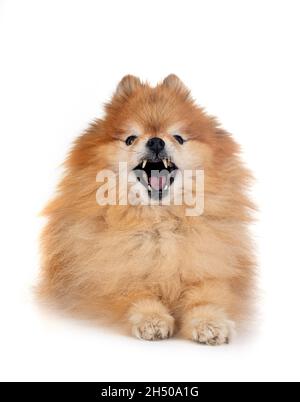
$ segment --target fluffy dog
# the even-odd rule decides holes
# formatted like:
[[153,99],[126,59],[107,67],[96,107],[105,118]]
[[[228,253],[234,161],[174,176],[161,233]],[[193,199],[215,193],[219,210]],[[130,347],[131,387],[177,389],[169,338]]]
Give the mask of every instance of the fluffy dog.
[[[245,193],[252,176],[239,160],[239,147],[228,133],[221,129],[216,121],[195,104],[188,90],[176,75],[171,75],[154,88],[132,76],[122,78],[110,103],[106,105],[104,118],[93,123],[84,134],[77,139],[65,163],[65,173],[55,197],[44,210],[48,222],[42,234],[42,271],[39,292],[45,298],[54,301],[66,310],[90,317],[100,317],[127,325],[136,337],[148,340],[162,339],[172,336],[176,332],[185,338],[209,345],[227,344],[233,333],[234,327],[247,319],[250,310],[255,266],[247,226],[251,219],[252,204]],[[204,207],[199,214],[188,214],[186,204],[173,201],[186,191],[181,184],[180,178],[185,171],[204,171]],[[102,171],[115,173],[116,181],[106,181],[105,196],[113,189],[116,194],[114,201],[123,195],[123,202],[97,202],[97,193],[101,187],[97,175]],[[120,189],[120,177],[126,169],[130,179],[124,189]],[[131,202],[124,202],[124,197],[133,189],[140,194]],[[194,186],[190,194],[196,195]]]

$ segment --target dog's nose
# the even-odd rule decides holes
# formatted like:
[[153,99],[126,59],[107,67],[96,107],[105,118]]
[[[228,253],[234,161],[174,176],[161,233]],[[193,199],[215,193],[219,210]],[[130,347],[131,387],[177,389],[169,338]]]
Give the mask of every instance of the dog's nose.
[[161,138],[157,137],[154,137],[149,139],[146,145],[147,145],[147,147],[157,155],[164,149],[165,145],[165,143]]

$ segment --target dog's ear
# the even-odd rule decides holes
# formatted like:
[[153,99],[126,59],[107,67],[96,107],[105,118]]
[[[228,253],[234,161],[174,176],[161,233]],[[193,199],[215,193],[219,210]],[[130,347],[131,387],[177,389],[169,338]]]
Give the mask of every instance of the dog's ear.
[[122,79],[118,85],[115,94],[115,96],[119,96],[125,98],[126,98],[132,95],[138,88],[142,86],[142,84],[139,78],[132,75],[127,75],[122,78]]
[[181,80],[174,74],[169,74],[163,81],[163,85],[169,88],[179,94],[183,96],[187,99],[190,98],[190,92],[189,90]]

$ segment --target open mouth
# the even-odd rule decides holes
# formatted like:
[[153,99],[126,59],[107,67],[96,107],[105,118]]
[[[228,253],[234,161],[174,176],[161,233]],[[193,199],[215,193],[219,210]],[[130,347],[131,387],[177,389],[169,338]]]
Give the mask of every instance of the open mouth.
[[164,195],[168,193],[170,186],[173,184],[177,169],[178,169],[176,165],[168,158],[163,158],[165,159],[151,160],[145,159],[138,165],[133,169],[136,175],[138,180],[143,184],[148,191],[149,197],[157,199],[162,199]]

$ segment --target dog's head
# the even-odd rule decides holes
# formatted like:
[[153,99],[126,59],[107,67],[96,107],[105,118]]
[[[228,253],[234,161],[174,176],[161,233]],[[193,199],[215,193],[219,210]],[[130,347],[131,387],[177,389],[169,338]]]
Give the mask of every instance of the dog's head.
[[219,129],[215,119],[206,115],[204,111],[195,104],[189,91],[177,76],[171,74],[155,87],[141,82],[138,78],[129,75],[124,77],[119,84],[111,100],[106,106],[106,114],[103,120],[95,122],[86,134],[79,139],[69,161],[80,167],[103,169],[109,169],[117,173],[121,162],[126,162],[127,170],[131,175],[134,185],[138,187],[143,200],[151,200],[152,204],[159,203],[168,195],[174,198],[174,194],[183,192],[182,179],[184,172],[189,171],[204,170],[206,188],[213,184],[215,193],[218,182],[224,188],[226,179],[225,175],[226,169],[224,162],[229,166],[231,157],[236,153],[238,149],[234,141],[224,131]]
[[189,91],[177,76],[170,75],[154,88],[132,76],[125,76],[119,84],[111,102],[106,107],[107,115],[104,122],[105,132],[109,134],[112,139],[110,154],[118,161],[127,162],[129,170],[133,172],[144,196],[156,200],[164,198],[174,187],[173,191],[181,191],[180,187],[176,188],[178,172],[189,170],[203,169],[211,161],[215,138],[216,124],[215,120],[209,117],[194,103]]

